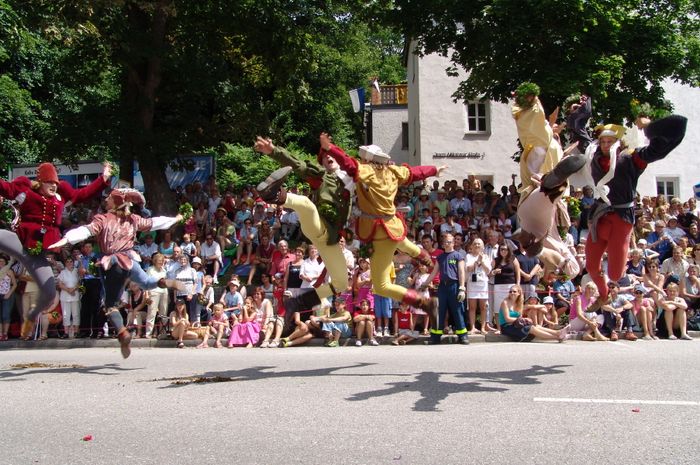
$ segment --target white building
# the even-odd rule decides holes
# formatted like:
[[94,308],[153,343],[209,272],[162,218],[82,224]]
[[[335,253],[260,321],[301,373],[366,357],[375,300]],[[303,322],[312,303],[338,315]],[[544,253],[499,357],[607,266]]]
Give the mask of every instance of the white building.
[[[511,174],[519,174],[519,167],[511,157],[517,150],[517,132],[509,105],[490,101],[454,102],[452,95],[465,77],[464,71],[453,77],[447,76],[445,70],[451,64],[447,58],[434,54],[422,57],[409,53],[407,59],[407,89],[403,90],[401,86],[383,86],[380,93],[373,92],[369,137],[371,142],[380,146],[398,163],[406,162],[412,165],[449,165],[444,179],[462,179],[473,173],[478,178],[488,180],[497,188],[511,183]],[[675,105],[675,112],[689,118],[687,134],[682,144],[664,160],[650,164],[640,179],[637,190],[643,195],[656,195],[660,193],[685,199],[693,196],[693,186],[700,181],[700,164],[697,160],[696,147],[700,147],[700,89],[668,82],[665,86],[667,97]]]

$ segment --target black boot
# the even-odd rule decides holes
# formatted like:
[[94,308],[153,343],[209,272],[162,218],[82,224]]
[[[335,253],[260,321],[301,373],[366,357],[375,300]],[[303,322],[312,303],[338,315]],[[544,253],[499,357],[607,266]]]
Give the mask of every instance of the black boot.
[[295,312],[308,311],[321,303],[320,299],[314,288],[294,288],[286,290],[283,300],[285,310],[290,314]]
[[586,157],[583,155],[571,155],[562,159],[553,169],[553,170],[543,176],[541,182],[541,190],[546,193],[556,191],[561,187],[566,185],[568,177],[580,170],[586,163]]
[[262,182],[256,188],[259,196],[266,202],[281,205],[286,201],[286,190],[282,187],[287,176],[292,172],[292,168],[287,166],[288,167],[283,167],[275,171],[271,174]]

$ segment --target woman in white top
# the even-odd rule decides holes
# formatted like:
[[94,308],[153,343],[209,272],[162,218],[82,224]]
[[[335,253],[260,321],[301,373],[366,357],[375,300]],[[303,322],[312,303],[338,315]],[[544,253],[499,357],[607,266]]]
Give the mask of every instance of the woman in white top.
[[74,339],[79,329],[80,321],[80,314],[81,296],[79,291],[80,281],[80,277],[77,269],[75,268],[73,259],[69,257],[64,260],[65,267],[59,274],[57,278],[57,283],[60,290],[60,300],[63,318],[64,331],[70,339]]
[[[168,289],[158,287],[150,290],[150,298],[151,302],[148,306],[146,321],[145,338],[150,340],[154,329],[156,314],[164,318],[167,314],[169,299]],[[152,266],[148,269],[147,274],[157,279],[166,278],[165,257],[163,254],[157,253],[151,259]]]
[[[488,287],[488,276],[491,271],[492,260],[484,252],[484,243],[479,237],[472,242],[466,258],[467,286],[467,292],[469,315],[470,334],[475,334],[486,333],[489,329],[487,317]],[[477,308],[480,310],[481,330],[476,329],[475,321]]]
[[319,261],[319,254],[317,248],[313,245],[309,245],[308,250],[308,257],[302,263],[299,276],[302,280],[301,288],[311,288],[321,274],[324,268],[324,264]]

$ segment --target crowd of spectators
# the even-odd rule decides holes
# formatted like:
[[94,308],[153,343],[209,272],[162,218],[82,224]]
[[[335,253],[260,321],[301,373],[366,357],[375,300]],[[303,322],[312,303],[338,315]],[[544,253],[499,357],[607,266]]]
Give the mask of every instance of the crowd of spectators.
[[[376,312],[369,267],[372,251],[353,236],[350,224],[340,240],[348,271],[347,283],[333,283],[343,294],[316,307],[287,314],[283,302],[287,289],[310,287],[324,273],[317,249],[302,236],[297,213],[257,200],[251,188],[219,190],[213,176],[204,183],[196,182],[176,190],[177,201],[195,206],[191,220],[168,231],[143,233],[136,248],[143,268],[152,275],[177,279],[185,288],[176,292],[163,289],[144,291],[132,282],[125,291],[120,311],[136,338],[170,337],[182,348],[186,339],[202,339],[198,347],[209,347],[208,338],[214,337],[214,347],[285,347],[304,344],[314,337],[325,337],[327,346],[337,346],[340,337],[354,337],[355,345],[404,344],[429,333],[432,315],[393,301],[388,311]],[[593,203],[592,188],[572,189],[571,197],[581,210],[561,236],[580,264],[581,274],[567,277],[556,269],[550,271],[535,257],[527,257],[512,236],[518,227],[516,211],[519,199],[515,182],[496,191],[493,186],[471,176],[459,183],[455,180],[402,189],[396,199],[397,209],[406,222],[409,237],[436,258],[444,252],[444,238],[463,256],[467,272],[466,301],[459,305],[469,334],[503,333],[519,341],[534,337],[561,339],[561,332],[581,332],[585,340],[635,339],[634,330],[641,331],[644,339],[689,338],[686,329],[700,305],[700,233],[698,229],[700,214],[694,198],[638,197],[635,229],[626,276],[610,285],[612,301],[596,312],[587,311],[597,292],[585,270],[585,246],[588,210]],[[100,270],[96,265],[100,253],[91,241],[49,254],[60,292],[60,309],[41,316],[37,338],[107,337],[113,335],[100,309]],[[10,338],[10,322],[21,322],[35,303],[37,288],[22,267],[0,256],[0,294],[2,298],[0,341]],[[430,279],[430,269],[398,251],[393,262],[396,283],[436,297],[440,275]],[[97,203],[65,208],[63,230],[87,223],[103,207]],[[452,333],[451,322],[447,318],[442,333]]]

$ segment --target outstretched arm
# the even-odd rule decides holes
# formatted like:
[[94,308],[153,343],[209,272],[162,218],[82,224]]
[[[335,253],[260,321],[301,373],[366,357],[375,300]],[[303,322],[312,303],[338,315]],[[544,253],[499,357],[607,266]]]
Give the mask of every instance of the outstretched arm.
[[358,169],[358,162],[354,159],[346,154],[341,148],[333,144],[331,136],[327,133],[323,132],[319,137],[321,154],[326,154],[332,157],[337,162],[340,167],[340,169],[344,171],[354,179],[356,180]]
[[582,154],[593,140],[585,127],[592,114],[592,102],[591,98],[585,95],[582,95],[579,103],[571,106],[569,114],[567,117],[567,127],[571,135],[572,143],[578,142],[578,147]]

